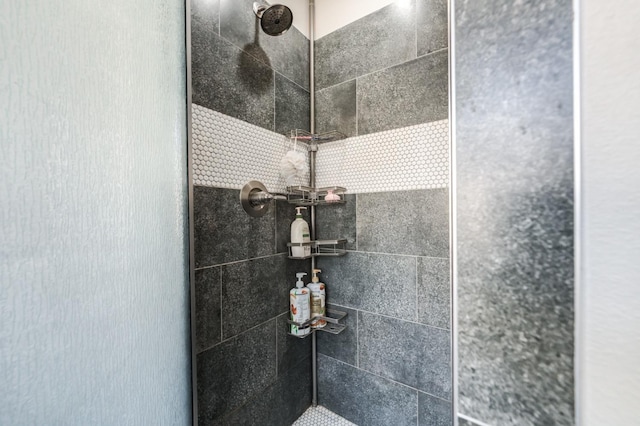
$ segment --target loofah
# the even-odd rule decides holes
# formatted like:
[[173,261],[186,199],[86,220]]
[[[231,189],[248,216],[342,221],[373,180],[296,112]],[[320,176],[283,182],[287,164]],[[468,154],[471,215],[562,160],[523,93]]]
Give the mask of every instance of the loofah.
[[280,165],[280,173],[288,185],[291,186],[298,184],[298,179],[304,178],[308,171],[308,166],[306,157],[301,151],[289,150],[282,159]]

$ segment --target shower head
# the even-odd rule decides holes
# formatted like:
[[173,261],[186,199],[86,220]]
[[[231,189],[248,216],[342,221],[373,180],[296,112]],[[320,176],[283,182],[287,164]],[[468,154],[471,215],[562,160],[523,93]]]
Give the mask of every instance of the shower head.
[[253,5],[254,12],[261,22],[262,29],[267,35],[276,36],[282,35],[291,27],[293,20],[293,16],[291,10],[286,6],[277,4],[277,5],[268,6],[255,2]]

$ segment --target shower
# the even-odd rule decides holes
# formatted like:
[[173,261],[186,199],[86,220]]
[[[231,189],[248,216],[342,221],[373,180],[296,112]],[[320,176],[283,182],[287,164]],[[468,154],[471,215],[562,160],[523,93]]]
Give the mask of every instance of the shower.
[[283,34],[291,27],[293,20],[293,15],[290,9],[286,6],[277,4],[270,6],[254,2],[253,7],[254,12],[260,21],[262,29],[267,35],[274,36],[278,36]]

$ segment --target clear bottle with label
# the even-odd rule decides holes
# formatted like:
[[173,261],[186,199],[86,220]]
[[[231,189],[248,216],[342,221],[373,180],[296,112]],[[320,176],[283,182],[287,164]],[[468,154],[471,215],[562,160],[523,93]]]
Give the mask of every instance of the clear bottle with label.
[[[313,269],[312,282],[306,287],[310,290],[311,312],[311,317],[315,317],[326,316],[326,291],[325,284],[320,282],[317,274],[322,271],[319,269]],[[311,328],[322,328],[326,326],[326,321],[320,319],[311,323]]]
[[[296,274],[297,280],[296,285],[297,286],[290,291],[290,319],[295,322],[299,323],[303,323],[307,321],[311,318],[310,313],[310,290],[304,287],[304,284],[301,279],[308,274],[303,272],[302,272]],[[310,333],[310,326],[300,327],[294,324],[290,324],[290,330],[293,335],[303,336]]]
[[[311,241],[309,227],[308,223],[302,218],[301,209],[306,209],[306,207],[296,207],[297,212],[296,214],[296,218],[291,225],[291,243],[308,243]],[[291,246],[291,257],[304,258],[311,256],[311,245],[306,245],[304,246]]]

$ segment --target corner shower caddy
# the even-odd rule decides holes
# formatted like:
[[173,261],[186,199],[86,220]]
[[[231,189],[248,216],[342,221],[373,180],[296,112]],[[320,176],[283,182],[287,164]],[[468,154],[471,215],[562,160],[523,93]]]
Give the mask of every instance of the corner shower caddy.
[[[267,213],[271,201],[281,200],[297,206],[311,206],[311,231],[312,237],[310,242],[297,243],[287,242],[289,258],[298,260],[307,259],[312,259],[312,269],[315,268],[315,257],[337,257],[346,255],[346,239],[315,240],[315,207],[319,205],[345,204],[346,187],[334,186],[315,188],[315,156],[319,144],[344,139],[345,135],[336,131],[320,134],[315,134],[297,129],[291,131],[291,139],[306,144],[310,155],[310,186],[288,186],[284,194],[269,192],[263,184],[257,181],[250,181],[241,189],[240,200],[243,208],[250,216],[259,217]],[[299,338],[306,338],[313,335],[317,331],[322,331],[334,334],[340,334],[347,326],[341,322],[348,313],[333,309],[326,309],[326,316],[315,317],[303,323],[298,323],[289,319],[288,323],[303,328],[307,327],[313,322],[319,320],[325,320],[327,324],[322,328],[312,328],[308,334],[303,335],[287,334]],[[292,247],[311,247],[310,255],[304,257],[292,256]],[[340,196],[340,200],[326,202],[324,198],[330,192]]]

